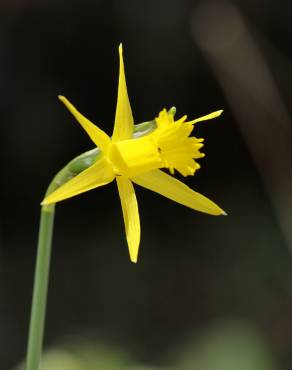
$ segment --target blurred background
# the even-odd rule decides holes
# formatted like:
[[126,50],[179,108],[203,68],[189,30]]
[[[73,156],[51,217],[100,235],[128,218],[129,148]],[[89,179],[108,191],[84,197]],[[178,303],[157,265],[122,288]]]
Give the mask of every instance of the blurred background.
[[187,113],[191,119],[223,108],[225,113],[218,119],[196,126],[195,136],[205,137],[205,157],[200,162],[202,167],[193,178],[183,179],[189,186],[216,201],[230,215],[218,218],[197,213],[150,192],[136,187],[142,226],[140,258],[136,266],[129,262],[122,217],[117,191],[114,184],[63,202],[57,208],[48,303],[43,370],[75,370],[116,369],[247,370],[292,369],[292,199],[291,194],[292,132],[291,119],[292,69],[291,27],[292,5],[290,1],[253,0],[221,1],[170,0],[142,1],[94,0],[0,0],[0,107],[1,153],[0,297],[0,369],[14,369],[25,357],[39,218],[39,204],[53,175],[75,156],[94,147],[85,133],[57,99],[58,94],[64,94],[89,118],[110,134],[113,127],[118,81],[118,44],[123,41],[128,90],[136,123],[153,119],[162,108],[176,105],[178,117]]

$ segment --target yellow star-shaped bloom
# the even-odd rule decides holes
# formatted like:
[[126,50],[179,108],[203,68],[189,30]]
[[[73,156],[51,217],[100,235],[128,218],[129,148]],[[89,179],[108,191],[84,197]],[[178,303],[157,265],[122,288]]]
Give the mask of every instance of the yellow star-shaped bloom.
[[204,155],[198,150],[203,146],[203,139],[198,139],[190,136],[196,122],[203,121],[217,117],[223,112],[220,110],[186,123],[186,115],[175,122],[173,114],[165,109],[161,111],[156,119],[156,129],[147,135],[137,138],[133,138],[134,122],[128,96],[124,68],[122,45],[119,49],[120,64],[118,94],[114,128],[112,138],[82,115],[65,97],[59,95],[59,98],[82,126],[96,146],[100,148],[102,155],[94,164],[58,188],[43,199],[42,206],[55,203],[109,183],[116,179],[122,208],[131,262],[137,262],[140,239],[140,224],[138,206],[133,183],[158,193],[174,201],[198,211],[204,212],[213,215],[225,215],[224,211],[213,202],[204,196],[194,191],[173,177],[160,170],[164,168],[169,170],[173,175],[175,169],[184,176],[193,175],[200,165],[195,161]]

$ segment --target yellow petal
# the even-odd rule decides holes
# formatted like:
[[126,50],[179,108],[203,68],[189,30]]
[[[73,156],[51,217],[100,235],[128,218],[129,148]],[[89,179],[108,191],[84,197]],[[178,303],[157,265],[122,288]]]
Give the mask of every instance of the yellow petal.
[[140,239],[140,222],[139,217],[138,206],[134,188],[131,182],[128,178],[121,176],[116,177],[118,188],[119,194],[121,201],[122,208],[125,226],[126,232],[126,236],[128,244],[130,257],[131,261],[135,263],[137,262],[138,254]]
[[132,113],[127,91],[124,67],[123,57],[123,53],[122,44],[120,44],[119,49],[120,66],[119,75],[118,95],[117,102],[115,120],[114,129],[112,139],[113,141],[117,141],[131,138],[133,133],[134,125]]
[[114,175],[111,167],[108,163],[106,159],[102,158],[75,177],[70,180],[66,183],[58,188],[57,190],[50,194],[43,200],[42,205],[46,205],[58,202],[71,197],[75,196],[79,194],[101,186],[109,183],[114,180]]
[[58,96],[59,98],[80,124],[87,133],[93,142],[105,153],[111,141],[109,137],[104,131],[100,129],[94,124],[81,114],[64,96]]
[[195,123],[207,120],[213,119],[218,117],[222,114],[223,110],[220,110],[213,112],[207,115],[203,116],[191,121],[191,123]]
[[194,191],[184,184],[178,180],[171,176],[159,170],[154,170],[133,178],[130,178],[133,182],[148,189],[158,193],[174,201],[198,211],[214,215],[225,215],[226,213],[213,202],[204,196]]

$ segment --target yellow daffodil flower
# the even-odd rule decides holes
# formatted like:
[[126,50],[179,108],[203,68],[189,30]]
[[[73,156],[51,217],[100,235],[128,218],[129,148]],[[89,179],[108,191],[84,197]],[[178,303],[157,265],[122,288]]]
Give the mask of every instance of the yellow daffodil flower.
[[168,168],[172,175],[176,169],[183,176],[193,175],[200,165],[195,161],[204,155],[199,151],[203,144],[203,139],[198,139],[190,136],[196,122],[207,120],[217,117],[221,114],[221,110],[191,121],[186,122],[186,115],[175,121],[173,113],[162,110],[156,119],[157,128],[147,135],[137,138],[133,138],[134,121],[128,96],[124,68],[122,45],[119,49],[120,64],[118,94],[114,128],[112,138],[82,115],[65,97],[59,95],[59,98],[82,126],[96,146],[100,148],[102,155],[93,165],[76,176],[43,199],[42,205],[52,204],[104,185],[116,180],[122,208],[131,262],[137,262],[140,239],[140,226],[138,206],[133,185],[134,183],[158,193],[174,201],[198,211],[204,212],[213,215],[225,215],[224,211],[213,202],[204,196],[192,190],[184,184],[161,170]]

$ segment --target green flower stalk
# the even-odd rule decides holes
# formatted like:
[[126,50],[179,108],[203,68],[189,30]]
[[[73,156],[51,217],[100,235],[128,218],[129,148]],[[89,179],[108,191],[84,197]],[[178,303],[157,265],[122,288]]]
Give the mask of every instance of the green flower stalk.
[[[29,336],[26,363],[26,370],[39,370],[42,347],[45,318],[54,217],[55,203],[107,184],[115,180],[118,188],[122,209],[130,258],[132,262],[137,263],[140,240],[140,224],[138,206],[133,183],[158,193],[176,202],[198,211],[214,215],[226,215],[224,211],[212,201],[201,194],[194,191],[172,176],[176,170],[183,176],[192,176],[200,167],[197,160],[205,155],[199,151],[203,145],[203,139],[190,136],[197,122],[213,119],[221,115],[221,110],[187,122],[187,115],[175,121],[175,107],[169,110],[163,109],[154,120],[135,125],[127,91],[124,67],[122,45],[119,49],[120,64],[118,94],[114,128],[112,138],[85,117],[63,96],[58,97],[84,129],[96,147],[80,155],[68,163],[53,179],[48,188],[42,204],[37,256]],[[167,173],[161,169],[169,170],[171,176]]]

